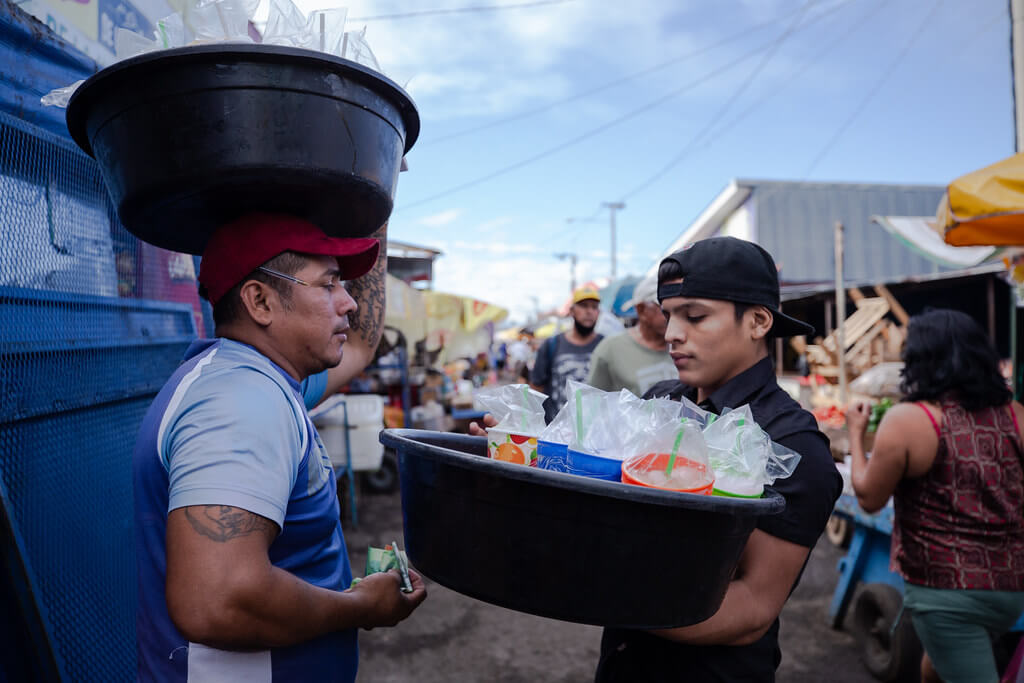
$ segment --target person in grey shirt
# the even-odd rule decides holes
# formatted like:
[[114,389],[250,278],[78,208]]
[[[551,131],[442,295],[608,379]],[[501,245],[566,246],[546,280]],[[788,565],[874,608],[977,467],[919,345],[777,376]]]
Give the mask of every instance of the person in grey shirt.
[[574,291],[571,312],[574,322],[573,328],[567,332],[547,339],[538,350],[530,379],[531,387],[550,396],[544,403],[547,422],[551,421],[567,400],[566,387],[568,380],[585,381],[588,375],[591,354],[603,337],[594,331],[599,315],[600,296],[596,290],[582,286]]
[[604,338],[594,350],[590,360],[590,370],[586,381],[591,386],[607,391],[618,391],[624,387],[640,397],[652,386],[658,382],[677,378],[677,371],[669,355],[665,335],[667,321],[657,301],[657,277],[648,277],[636,285],[633,298],[625,305],[635,307],[637,314],[637,324],[620,334]]

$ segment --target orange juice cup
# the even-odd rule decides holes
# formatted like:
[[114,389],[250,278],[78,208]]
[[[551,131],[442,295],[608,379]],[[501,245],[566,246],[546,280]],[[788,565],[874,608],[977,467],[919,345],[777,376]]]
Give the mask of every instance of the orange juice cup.
[[651,453],[630,458],[622,463],[622,482],[640,486],[711,496],[714,480],[705,464],[692,461],[680,455],[676,456],[671,477],[665,473],[670,457],[670,453]]
[[524,435],[499,429],[492,428],[487,430],[488,456],[493,459],[536,467],[538,442],[537,437],[529,435]]

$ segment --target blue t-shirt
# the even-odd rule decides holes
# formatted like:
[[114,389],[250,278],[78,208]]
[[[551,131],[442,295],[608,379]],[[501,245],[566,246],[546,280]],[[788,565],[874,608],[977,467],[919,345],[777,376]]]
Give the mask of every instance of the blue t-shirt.
[[137,645],[139,681],[243,680],[247,683],[278,681],[355,681],[358,659],[357,632],[353,629],[336,632],[293,646],[254,652],[229,652],[186,641],[170,619],[165,599],[167,515],[171,510],[193,505],[230,505],[272,519],[282,530],[268,550],[271,563],[316,586],[341,591],[351,585],[352,575],[341,527],[334,474],[326,452],[306,410],[317,403],[326,389],[326,372],[299,383],[251,346],[221,338],[193,342],[182,365],[164,386],[144,418],[133,456],[138,577]]

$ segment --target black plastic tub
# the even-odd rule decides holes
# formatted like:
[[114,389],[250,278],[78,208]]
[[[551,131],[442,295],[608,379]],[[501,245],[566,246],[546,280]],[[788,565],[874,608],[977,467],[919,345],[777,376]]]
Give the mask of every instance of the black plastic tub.
[[668,628],[701,622],[716,613],[757,517],[784,510],[784,498],[770,490],[763,499],[738,499],[671,492],[541,470],[486,458],[486,438],[427,431],[388,429],[381,433],[382,444],[398,452],[406,550],[415,568],[434,581],[463,594],[510,609],[573,622],[629,628]]
[[314,51],[276,46],[220,44],[164,50],[128,59],[100,71],[79,87],[68,104],[67,121],[71,136],[81,148],[96,159],[123,225],[138,237],[160,247],[200,254],[212,229],[249,211],[285,212],[311,220],[333,236],[363,237],[384,225],[391,211],[402,158],[419,134],[419,115],[410,97],[392,81],[357,63]]

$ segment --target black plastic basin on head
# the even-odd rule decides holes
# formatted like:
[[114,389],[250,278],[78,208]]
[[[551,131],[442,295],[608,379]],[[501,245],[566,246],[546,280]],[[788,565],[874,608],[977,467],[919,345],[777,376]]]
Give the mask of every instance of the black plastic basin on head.
[[414,568],[446,587],[484,601],[515,610],[573,622],[629,628],[668,628],[701,622],[717,612],[757,517],[782,511],[786,503],[779,493],[768,491],[763,499],[740,499],[671,492],[541,470],[486,458],[486,438],[438,432],[388,429],[381,433],[382,444],[398,452],[406,549]]
[[334,236],[363,237],[385,224],[391,211],[402,158],[419,134],[419,117],[411,98],[395,83],[362,65],[318,52],[277,46],[220,44],[159,51],[122,61],[95,74],[78,88],[67,106],[67,125],[75,142],[97,161],[123,225],[138,237],[163,248],[199,254],[214,228],[249,211],[283,212],[307,218]]

